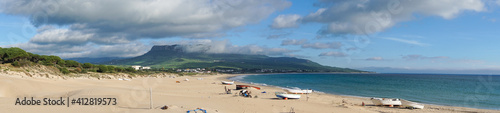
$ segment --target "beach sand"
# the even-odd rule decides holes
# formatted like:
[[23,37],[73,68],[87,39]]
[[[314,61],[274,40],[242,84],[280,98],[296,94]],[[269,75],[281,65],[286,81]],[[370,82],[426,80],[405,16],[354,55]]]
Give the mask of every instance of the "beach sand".
[[[255,98],[249,98],[237,96],[238,90],[234,90],[236,85],[222,85],[221,81],[229,77],[239,75],[214,75],[182,76],[173,78],[174,75],[168,75],[161,78],[150,77],[133,78],[129,80],[119,80],[119,78],[103,79],[76,78],[66,77],[68,78],[29,77],[22,75],[17,75],[2,73],[0,75],[0,113],[50,113],[59,112],[88,113],[92,112],[105,113],[113,112],[124,113],[184,113],[188,110],[193,110],[199,108],[207,110],[208,113],[288,113],[293,110],[296,113],[408,113],[434,112],[438,113],[449,112],[500,112],[500,111],[459,107],[427,105],[425,109],[416,109],[412,110],[408,109],[374,106],[368,98],[345,96],[317,93],[306,95],[302,95],[302,98],[285,100],[276,98],[273,92],[283,91],[281,88],[261,86],[262,90],[250,90]],[[116,105],[74,105],[69,102],[65,102],[70,106],[64,105],[59,106],[41,105],[15,105],[17,98],[24,98],[24,97],[37,99],[50,98],[58,99],[62,97],[63,99],[86,98],[116,98]],[[232,94],[225,94],[224,87],[233,89]],[[152,109],[150,109],[150,88],[152,92]],[[163,105],[169,108],[165,110],[160,109]],[[363,101],[368,106],[360,106]],[[189,82],[184,80],[189,78]],[[246,84],[240,83],[236,82],[236,84]],[[264,91],[268,93],[260,93]]]

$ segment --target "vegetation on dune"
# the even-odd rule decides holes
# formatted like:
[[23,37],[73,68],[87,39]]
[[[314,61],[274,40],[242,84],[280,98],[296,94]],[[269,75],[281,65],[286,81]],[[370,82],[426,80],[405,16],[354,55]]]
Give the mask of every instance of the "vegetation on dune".
[[40,65],[53,66],[59,69],[60,72],[64,74],[75,73],[81,73],[94,72],[107,73],[124,72],[128,73],[132,72],[136,72],[136,70],[132,68],[117,67],[109,65],[96,65],[89,63],[80,63],[76,61],[70,60],[64,60],[57,56],[49,55],[40,55],[27,52],[22,49],[14,47],[10,48],[0,48],[0,63],[5,64],[10,63],[12,66],[19,67],[35,65]]

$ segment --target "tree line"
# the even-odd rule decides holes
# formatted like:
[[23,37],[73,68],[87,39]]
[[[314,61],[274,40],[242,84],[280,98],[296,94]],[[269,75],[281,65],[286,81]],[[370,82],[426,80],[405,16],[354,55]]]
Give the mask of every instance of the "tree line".
[[95,72],[104,73],[127,72],[133,72],[137,71],[131,67],[124,68],[126,67],[122,67],[107,65],[97,65],[89,63],[80,63],[76,61],[72,60],[64,60],[57,56],[51,55],[40,55],[27,52],[22,49],[16,47],[6,48],[0,48],[0,63],[5,64],[10,63],[12,66],[19,67],[34,65],[39,65],[53,66],[59,69],[63,74],[74,73],[87,73],[88,71]]

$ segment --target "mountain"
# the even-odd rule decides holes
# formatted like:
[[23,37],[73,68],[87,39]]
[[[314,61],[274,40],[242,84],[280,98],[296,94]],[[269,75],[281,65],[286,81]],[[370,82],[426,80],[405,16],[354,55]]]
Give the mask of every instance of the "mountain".
[[155,68],[164,68],[168,69],[175,68],[179,68],[183,69],[188,68],[199,68],[222,69],[233,69],[245,72],[255,72],[261,70],[271,70],[285,72],[364,72],[358,70],[343,68],[324,66],[309,60],[290,57],[270,57],[263,55],[235,54],[214,54],[205,52],[207,49],[195,52],[187,52],[186,46],[176,45],[154,45],[150,51],[140,56],[132,58],[122,59],[102,63],[100,64],[115,65],[123,65],[127,66],[134,65],[149,66]]

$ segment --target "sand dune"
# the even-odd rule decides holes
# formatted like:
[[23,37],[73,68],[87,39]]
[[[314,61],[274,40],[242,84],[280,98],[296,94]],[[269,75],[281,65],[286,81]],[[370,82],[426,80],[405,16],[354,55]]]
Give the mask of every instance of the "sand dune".
[[[303,94],[303,98],[295,100],[287,100],[277,99],[273,92],[282,90],[278,88],[268,87],[262,87],[262,90],[252,90],[252,95],[258,98],[247,98],[236,95],[235,85],[223,85],[219,82],[232,75],[192,76],[186,77],[166,78],[135,78],[128,81],[119,78],[96,80],[98,79],[78,78],[68,78],[64,79],[37,77],[28,77],[21,75],[8,75],[4,73],[0,75],[0,113],[31,113],[35,112],[40,113],[65,112],[84,113],[95,112],[140,113],[153,113],[157,112],[184,113],[188,110],[192,110],[198,108],[206,109],[209,113],[287,113],[292,109],[297,113],[323,113],[327,112],[344,113],[367,113],[390,112],[415,113],[426,112],[464,112],[468,111],[483,112],[498,112],[500,111],[456,107],[436,106],[425,106],[429,109],[414,110],[373,106],[361,106],[362,101],[369,105],[372,104],[368,99],[364,98],[343,96],[315,93],[308,95],[309,99]],[[17,97],[52,98],[115,98],[118,100],[116,105],[93,105],[86,106],[82,105],[58,106],[28,106],[14,105]],[[224,94],[224,86],[233,90],[232,94]],[[153,109],[150,109],[150,88],[152,89]],[[161,110],[161,106],[168,106],[168,110]],[[187,77],[190,81],[184,81]],[[175,82],[180,80],[180,84]],[[264,91],[269,93],[260,93]],[[348,103],[342,103],[343,100]]]

